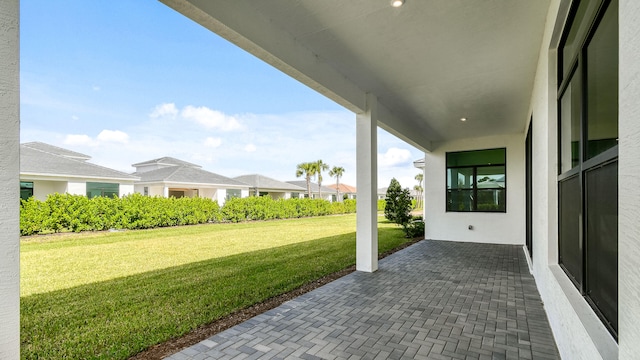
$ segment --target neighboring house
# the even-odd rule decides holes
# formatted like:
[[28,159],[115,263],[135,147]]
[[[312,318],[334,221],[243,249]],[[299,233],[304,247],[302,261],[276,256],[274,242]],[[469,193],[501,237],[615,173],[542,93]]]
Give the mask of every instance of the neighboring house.
[[[356,199],[357,191],[355,187],[345,184],[340,183],[339,186],[339,192],[340,196],[344,199]],[[336,191],[337,185],[335,184],[331,184],[326,186],[334,190],[334,196],[338,196]]]
[[[323,186],[321,188],[321,198],[329,201],[333,201],[335,197],[335,190],[329,187]],[[302,196],[306,198],[308,197],[307,190],[307,184],[305,180],[297,180],[295,181],[287,181],[287,183],[295,185],[304,189]],[[311,182],[310,185],[312,195],[312,199],[319,199],[320,197],[319,188],[317,183]]]
[[386,195],[388,187],[384,187],[382,188],[378,188],[377,191],[377,198],[378,200],[382,200],[386,199]]
[[134,181],[138,180],[138,177],[88,162],[91,158],[90,156],[40,142],[28,142],[20,145],[20,196],[24,199],[31,197],[41,200],[46,200],[47,195],[55,193],[66,193],[91,197],[100,196],[124,196],[134,192]]
[[227,200],[234,197],[247,197],[249,193],[249,185],[224,176],[204,170],[198,165],[170,157],[159,158],[131,165],[137,169],[134,175],[141,179],[135,183],[135,192],[149,196],[174,197],[201,197],[216,200],[221,206]]
[[251,174],[249,175],[244,175],[233,178],[236,180],[248,184],[250,187],[250,196],[269,196],[275,199],[280,199],[299,198],[303,197],[307,189],[290,183],[284,182],[261,175],[257,174]]

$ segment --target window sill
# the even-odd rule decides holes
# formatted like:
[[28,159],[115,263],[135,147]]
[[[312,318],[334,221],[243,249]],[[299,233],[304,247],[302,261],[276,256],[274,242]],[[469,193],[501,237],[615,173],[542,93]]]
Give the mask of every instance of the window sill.
[[603,359],[618,359],[618,344],[598,317],[594,312],[589,305],[564,272],[558,264],[549,266],[552,273],[569,302],[589,336],[594,345]]

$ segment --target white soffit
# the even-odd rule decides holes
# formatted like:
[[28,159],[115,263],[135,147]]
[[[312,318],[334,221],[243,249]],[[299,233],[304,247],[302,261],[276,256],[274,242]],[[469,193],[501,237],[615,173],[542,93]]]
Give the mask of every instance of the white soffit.
[[[523,132],[525,126],[549,0],[407,0],[401,8],[393,8],[387,0],[160,0],[168,5],[356,113],[364,110],[366,92],[378,97],[381,127],[423,150],[430,150],[431,142],[480,136]],[[462,116],[469,120],[461,123]]]

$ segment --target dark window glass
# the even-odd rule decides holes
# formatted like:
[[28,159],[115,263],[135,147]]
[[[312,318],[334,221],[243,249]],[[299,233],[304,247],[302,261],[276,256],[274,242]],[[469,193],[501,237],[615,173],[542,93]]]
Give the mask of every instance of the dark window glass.
[[226,192],[226,200],[229,200],[233,198],[240,198],[241,196],[241,190],[239,189],[227,189]]
[[562,55],[561,75],[561,79],[564,79],[564,74],[568,74],[576,55],[577,50],[581,45],[581,39],[578,38],[578,34],[587,10],[589,2],[588,0],[583,0],[578,2],[578,5],[575,11],[575,15],[571,24],[566,26],[570,26],[570,30],[564,41]]
[[447,201],[446,205],[447,211],[461,211],[506,212],[506,148],[484,150],[447,153]]
[[587,132],[588,136],[587,143],[587,160],[618,144],[618,35],[617,2],[613,2],[605,14],[587,48]]
[[91,198],[99,196],[108,197],[119,197],[119,184],[109,183],[87,182],[86,185],[87,197]]
[[581,227],[580,223],[581,203],[581,194],[580,179],[578,175],[561,182],[559,187],[560,205],[559,213],[560,217],[559,225],[560,239],[559,248],[560,262],[574,282],[580,287],[582,286],[582,269],[583,263],[582,258]]
[[558,72],[566,74],[558,86],[559,146],[559,262],[613,335],[617,336],[617,258],[618,248],[617,223],[618,91],[618,0],[581,0],[572,14],[565,29],[565,41],[559,50]]
[[33,197],[33,189],[34,187],[33,182],[20,182],[20,198],[23,200],[27,200],[31,197]]
[[577,166],[579,162],[580,145],[580,93],[577,79],[570,82],[560,100],[560,125],[561,123],[560,134],[561,138],[560,142],[561,160],[560,158],[561,168],[561,174]]
[[586,229],[587,257],[586,292],[597,308],[608,321],[611,328],[617,332],[618,321],[617,317],[618,269],[618,200],[618,163],[615,161],[604,166],[588,171],[585,176],[586,196]]
[[185,195],[185,191],[181,190],[169,190],[169,194],[168,192],[169,197],[180,198],[184,197]]

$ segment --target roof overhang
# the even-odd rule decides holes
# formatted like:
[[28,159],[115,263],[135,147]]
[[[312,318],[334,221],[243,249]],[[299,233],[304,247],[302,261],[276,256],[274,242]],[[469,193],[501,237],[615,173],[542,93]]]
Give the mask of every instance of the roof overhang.
[[431,0],[407,1],[401,8],[392,8],[388,0],[282,0],[262,1],[240,0],[160,0],[186,16],[354,112],[365,112],[365,98],[369,92],[378,99],[378,126],[422,150],[431,151],[433,142],[489,135],[523,133],[529,114],[529,105],[540,47],[550,0],[523,1],[503,0],[470,1],[456,0]]
[[134,184],[138,178],[126,178],[104,177],[87,176],[79,175],[55,174],[44,173],[28,172],[20,172],[20,179],[24,180],[57,181],[86,180],[93,180],[101,182],[115,182],[129,184]]

